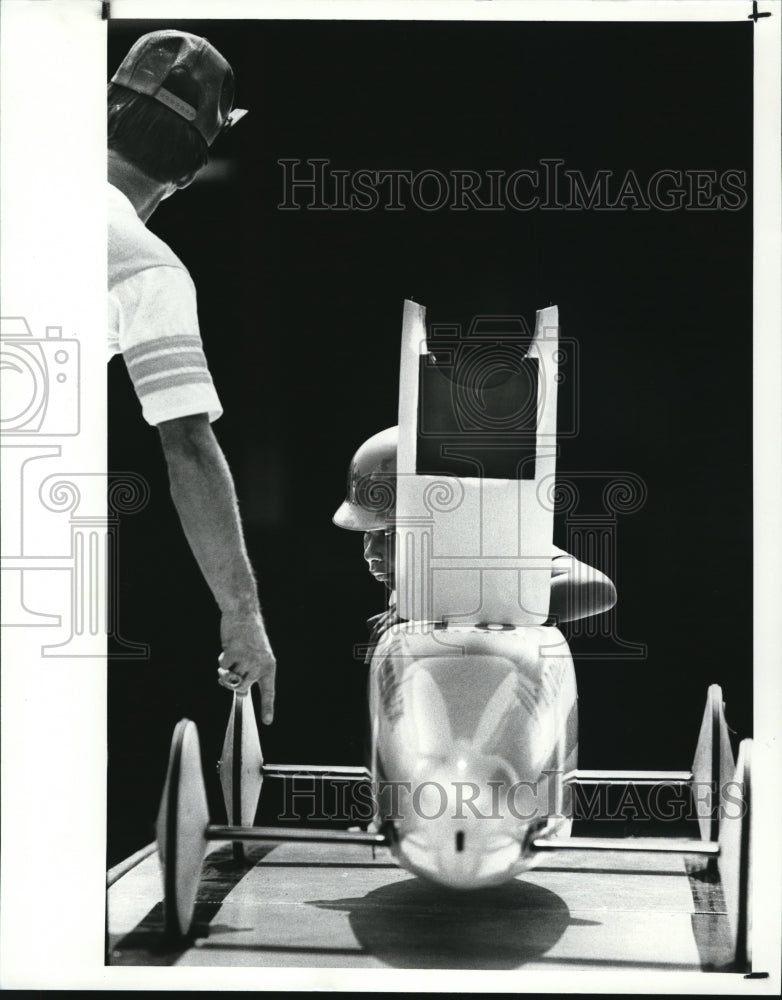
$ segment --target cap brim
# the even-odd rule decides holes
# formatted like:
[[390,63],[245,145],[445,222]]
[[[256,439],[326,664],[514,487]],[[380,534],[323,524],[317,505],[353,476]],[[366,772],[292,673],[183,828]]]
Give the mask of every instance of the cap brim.
[[242,118],[248,114],[248,109],[234,108],[229,114],[227,120],[229,123],[228,127],[231,128],[235,126]]
[[334,524],[344,529],[358,531],[370,531],[383,530],[393,524],[393,516],[387,519],[364,511],[352,505],[346,500],[342,504],[332,518]]

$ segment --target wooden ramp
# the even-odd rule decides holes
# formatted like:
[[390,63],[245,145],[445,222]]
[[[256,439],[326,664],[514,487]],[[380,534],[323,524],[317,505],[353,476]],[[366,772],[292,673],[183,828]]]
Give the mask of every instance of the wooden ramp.
[[440,969],[637,970],[689,972],[726,970],[730,949],[730,935],[720,886],[703,860],[667,855],[607,853],[543,857],[538,868],[503,886],[471,893],[456,893],[427,884],[397,867],[385,848],[373,853],[367,846],[286,844],[249,847],[245,866],[235,863],[231,845],[215,842],[205,861],[196,904],[194,930],[186,944],[166,945],[163,936],[162,886],[158,856],[155,852],[116,881],[108,891],[107,961],[109,965]]

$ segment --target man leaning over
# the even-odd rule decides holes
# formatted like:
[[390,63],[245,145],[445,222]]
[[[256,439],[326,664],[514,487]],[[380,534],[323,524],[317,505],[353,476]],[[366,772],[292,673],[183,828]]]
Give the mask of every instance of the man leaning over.
[[145,226],[161,201],[190,184],[207,161],[211,143],[242,114],[232,110],[234,86],[232,68],[206,39],[170,29],[145,35],[132,46],[108,87],[108,186],[109,356],[122,353],[146,420],[158,429],[168,468],[171,493],[187,540],[220,609],[222,649],[218,674],[220,684],[243,695],[255,681],[260,682],[263,722],[272,722],[276,665],[260,609],[256,584],[245,546],[232,475],[210,425],[222,412],[203,352],[197,315],[195,287],[187,270],[171,249]]

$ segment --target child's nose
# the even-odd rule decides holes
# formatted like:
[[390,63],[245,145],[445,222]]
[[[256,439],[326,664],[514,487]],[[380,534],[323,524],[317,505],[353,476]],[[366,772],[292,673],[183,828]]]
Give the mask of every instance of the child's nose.
[[367,532],[364,537],[364,555],[366,560],[383,558],[384,554],[383,538],[379,537],[379,533],[371,533]]

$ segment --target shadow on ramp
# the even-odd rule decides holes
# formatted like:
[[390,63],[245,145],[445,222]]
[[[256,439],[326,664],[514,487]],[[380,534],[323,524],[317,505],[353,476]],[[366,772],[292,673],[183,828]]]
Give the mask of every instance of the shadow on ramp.
[[380,887],[364,896],[334,900],[310,901],[308,905],[348,913],[352,931],[363,951],[394,967],[417,968],[512,969],[545,954],[560,938],[568,926],[585,921],[571,920],[569,909],[560,896],[541,886],[517,880],[501,886],[470,892],[453,891],[413,878]]

